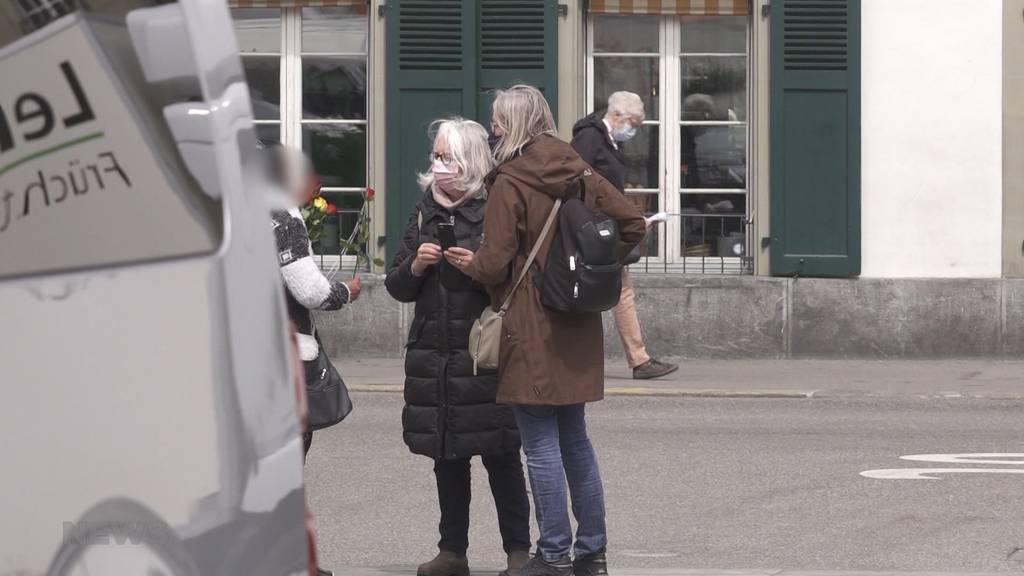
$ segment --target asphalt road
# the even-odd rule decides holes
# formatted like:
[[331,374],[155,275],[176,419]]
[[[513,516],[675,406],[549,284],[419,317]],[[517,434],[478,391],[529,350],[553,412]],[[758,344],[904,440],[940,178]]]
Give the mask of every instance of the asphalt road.
[[[895,468],[951,468],[1024,469],[1024,465],[963,465],[903,461],[901,455],[940,453],[1024,453],[1024,407],[1020,400],[916,398],[835,398],[767,399],[616,397],[590,407],[590,430],[599,454],[606,490],[612,567],[973,572],[1024,571],[1024,518],[1024,474],[946,474],[934,480],[881,480],[862,477],[862,471]],[[414,566],[435,554],[437,509],[431,460],[409,454],[402,442],[400,428],[401,394],[356,393],[354,414],[343,424],[317,434],[307,467],[310,505],[316,517],[321,564],[344,572],[344,566]],[[503,560],[493,507],[482,466],[474,467],[474,495],[470,557],[473,568],[497,568]]]

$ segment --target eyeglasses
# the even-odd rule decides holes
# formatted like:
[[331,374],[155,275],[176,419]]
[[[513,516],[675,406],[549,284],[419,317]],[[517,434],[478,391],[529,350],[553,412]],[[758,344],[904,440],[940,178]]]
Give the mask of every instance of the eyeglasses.
[[439,154],[431,152],[429,155],[430,162],[440,161],[444,164],[448,165],[453,163],[454,161],[453,157],[449,154]]

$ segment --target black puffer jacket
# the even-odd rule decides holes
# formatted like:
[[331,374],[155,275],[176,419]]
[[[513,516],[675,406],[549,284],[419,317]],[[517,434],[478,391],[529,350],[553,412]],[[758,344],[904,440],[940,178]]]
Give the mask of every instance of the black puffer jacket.
[[485,201],[473,199],[450,213],[426,193],[411,215],[400,247],[386,277],[386,288],[393,297],[402,302],[415,302],[415,313],[409,334],[405,364],[405,407],[403,411],[403,437],[412,452],[438,459],[454,459],[486,454],[501,454],[518,451],[521,442],[510,407],[496,405],[497,376],[495,372],[481,371],[475,377],[468,347],[470,328],[490,301],[485,289],[444,261],[427,269],[423,277],[416,278],[410,270],[420,243],[429,242],[439,244],[435,228],[439,222],[453,220],[458,246],[475,251],[479,248],[482,234]]

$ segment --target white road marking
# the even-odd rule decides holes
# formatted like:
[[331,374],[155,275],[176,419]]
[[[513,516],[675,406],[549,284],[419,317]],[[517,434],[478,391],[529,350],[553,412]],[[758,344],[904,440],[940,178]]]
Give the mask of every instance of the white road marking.
[[877,479],[912,480],[922,479],[933,480],[940,479],[934,474],[1024,474],[1024,469],[996,469],[974,468],[906,468],[904,469],[885,469],[864,471],[859,475],[869,478]]
[[967,454],[925,454],[901,456],[902,460],[938,463],[949,464],[976,464],[999,465],[1024,466],[1024,453],[971,453]]
[[976,464],[1011,466],[1018,466],[1022,468],[915,468],[870,470],[859,474],[867,478],[900,480],[905,479],[923,479],[932,480],[939,479],[935,474],[1024,474],[1024,453],[961,453],[959,454],[921,454],[900,456],[901,460],[947,464]]
[[672,558],[680,555],[676,553],[660,552],[651,552],[644,550],[625,550],[620,552],[621,555],[628,557],[656,559]]

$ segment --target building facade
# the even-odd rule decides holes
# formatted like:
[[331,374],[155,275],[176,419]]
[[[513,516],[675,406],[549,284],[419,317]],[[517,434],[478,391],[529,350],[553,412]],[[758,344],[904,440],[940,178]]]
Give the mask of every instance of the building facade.
[[[640,269],[640,308],[651,345],[659,354],[743,356],[853,355],[886,356],[973,355],[1012,356],[1024,354],[1024,288],[1014,279],[1024,277],[1024,29],[1022,0],[949,0],[940,7],[927,0],[415,0],[232,0],[240,48],[250,84],[261,139],[300,146],[312,156],[328,196],[342,210],[341,237],[353,230],[367,187],[376,190],[369,250],[387,256],[418,195],[414,173],[427,167],[427,122],[456,113],[489,124],[491,90],[522,80],[539,86],[549,98],[563,137],[569,138],[574,121],[602,108],[608,93],[627,89],[643,96],[648,116],[637,137],[626,145],[628,193],[641,210],[674,215],[650,239]],[[406,311],[372,289],[364,318],[358,306],[323,320],[339,332],[335,353],[400,354]]]

